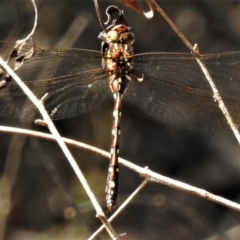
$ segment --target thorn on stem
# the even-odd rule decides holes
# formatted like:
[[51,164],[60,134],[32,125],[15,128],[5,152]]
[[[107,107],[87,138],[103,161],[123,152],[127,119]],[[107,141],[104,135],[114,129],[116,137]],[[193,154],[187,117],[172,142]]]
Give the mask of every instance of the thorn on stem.
[[47,99],[49,94],[47,93],[45,93],[42,97],[40,101],[41,101],[43,105],[45,105],[46,99]]
[[200,53],[199,49],[198,44],[194,44],[192,51],[192,52],[196,57],[200,57]]
[[44,127],[48,127],[48,125],[44,120],[40,119],[36,119],[34,122],[36,124]]

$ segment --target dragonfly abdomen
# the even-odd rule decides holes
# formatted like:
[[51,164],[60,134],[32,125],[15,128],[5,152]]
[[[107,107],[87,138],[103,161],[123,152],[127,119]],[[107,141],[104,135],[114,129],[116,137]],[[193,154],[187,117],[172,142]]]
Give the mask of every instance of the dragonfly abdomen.
[[118,20],[114,19],[113,23],[107,30],[105,29],[99,36],[100,39],[103,40],[102,45],[102,65],[104,69],[108,72],[109,76],[109,85],[114,99],[113,122],[112,128],[111,155],[108,171],[107,181],[105,190],[106,194],[106,200],[108,209],[111,213],[114,210],[116,203],[117,198],[119,181],[118,180],[119,172],[118,163],[119,151],[120,129],[121,116],[122,104],[122,98],[125,91],[126,91],[128,82],[132,79],[131,75],[132,71],[132,57],[133,53],[132,48],[132,44],[134,41],[134,35],[129,31],[130,29],[123,20],[122,15],[122,11],[115,7],[111,7],[111,10],[117,11],[120,15]]

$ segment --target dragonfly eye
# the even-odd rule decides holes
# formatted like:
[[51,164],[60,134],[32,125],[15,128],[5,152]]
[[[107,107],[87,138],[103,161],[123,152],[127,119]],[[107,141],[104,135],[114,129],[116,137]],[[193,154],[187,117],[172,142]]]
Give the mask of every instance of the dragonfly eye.
[[126,33],[122,33],[122,38],[124,42],[131,44],[133,44],[135,40],[135,35],[131,32],[124,32]]
[[116,31],[112,30],[110,31],[106,34],[107,36],[107,40],[110,42],[117,43],[119,41],[120,37],[120,33]]

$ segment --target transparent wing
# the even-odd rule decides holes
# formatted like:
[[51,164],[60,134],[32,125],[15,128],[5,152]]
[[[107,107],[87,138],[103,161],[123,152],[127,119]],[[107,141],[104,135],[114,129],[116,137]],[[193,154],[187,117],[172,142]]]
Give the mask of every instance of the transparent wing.
[[[163,121],[177,126],[190,128],[211,130],[218,129],[227,128],[228,126],[224,117],[217,104],[213,99],[213,94],[208,82],[202,72],[194,57],[190,54],[153,53],[149,54],[140,54],[134,56],[134,73],[139,76],[143,75],[145,79],[141,82],[132,81],[132,94],[139,107],[152,116]],[[205,64],[211,75],[228,109],[236,124],[240,124],[240,52],[229,53],[208,55],[204,55],[200,58]]]
[[[51,115],[53,119],[57,119],[71,117],[84,113],[91,110],[101,103],[105,95],[108,84],[107,77],[107,73],[102,69],[101,62],[101,53],[96,51],[76,49],[43,49],[34,47],[34,55],[23,64],[16,72],[25,83],[39,99],[46,93],[49,94],[45,104],[46,109]],[[0,115],[8,117],[24,118],[32,120],[39,117],[37,110],[14,81],[10,79],[5,86],[0,88]],[[6,42],[0,42],[0,53],[6,60],[14,45]],[[31,48],[25,45],[21,51],[26,52]],[[10,65],[13,64],[10,60]]]

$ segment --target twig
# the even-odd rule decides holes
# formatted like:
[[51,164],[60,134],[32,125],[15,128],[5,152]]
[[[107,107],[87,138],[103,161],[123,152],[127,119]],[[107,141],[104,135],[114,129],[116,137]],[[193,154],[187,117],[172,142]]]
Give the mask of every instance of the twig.
[[[28,36],[20,40],[17,40],[14,47],[12,52],[14,51],[16,51],[18,53],[20,52],[22,48],[26,43],[26,42],[30,40],[35,32],[37,26],[38,18],[38,14],[37,7],[35,1],[36,0],[29,0],[32,2],[34,10],[35,18],[34,17],[34,22],[31,32],[27,35]],[[23,62],[23,60],[21,64],[17,64],[17,68],[21,67],[20,66]],[[10,58],[12,57],[12,53],[10,54]],[[14,70],[16,70],[15,67]],[[15,55],[14,53],[13,55]]]
[[11,76],[18,84],[29,98],[39,110],[42,116],[44,121],[47,125],[50,131],[58,143],[64,154],[68,160],[74,171],[84,188],[90,199],[97,213],[97,215],[105,226],[109,234],[112,238],[113,239],[118,239],[117,235],[113,230],[111,226],[107,221],[107,219],[104,213],[96,199],[96,198],[90,188],[85,178],[71,154],[55,127],[49,116],[42,103],[42,100],[38,100],[35,96],[30,90],[3,60],[0,56],[0,64]]
[[21,41],[25,41],[25,42],[29,40],[33,35],[35,32],[37,26],[38,18],[38,14],[37,7],[35,1],[36,0],[31,0],[32,4],[33,4],[35,16],[33,28],[32,29],[28,36],[26,38],[21,40]]
[[174,23],[163,10],[154,0],[146,0],[147,4],[155,8],[166,21],[179,37],[189,49],[191,53],[193,50],[193,46],[191,44],[186,38],[183,34],[177,27]]
[[211,87],[213,92],[213,101],[217,102],[219,107],[220,108],[228,123],[239,144],[240,144],[240,135],[236,125],[233,120],[223,101],[217,88],[209,72],[202,61],[201,62],[201,57],[198,49],[195,44],[194,48],[185,37],[183,34],[171,20],[167,15],[155,1],[156,0],[146,0],[148,4],[155,8],[162,16],[176,33],[185,44],[188,48],[195,58]]
[[[240,205],[234,202],[229,200],[213,194],[207,191],[190,185],[164,176],[142,167],[137,166],[137,165],[122,158],[119,158],[119,163],[124,166],[138,173],[142,176],[153,182],[157,182],[179,190],[185,191],[186,192],[206,199],[216,203],[220,204],[229,208],[240,212]],[[31,136],[38,137],[50,140],[55,141],[54,137],[52,135],[35,131],[18,128],[9,127],[5,126],[0,126],[0,131],[6,132],[26,135]],[[110,153],[89,145],[80,142],[65,138],[62,138],[63,141],[68,144],[75,147],[79,147],[94,152],[103,156],[110,159]]]
[[238,142],[240,145],[240,135],[235,123],[234,122],[222,99],[214,82],[205,66],[197,56],[196,58],[195,58],[202,70],[212,89],[213,93],[213,100],[219,103],[218,104],[218,105],[225,117]]
[[[133,193],[125,200],[122,204],[114,213],[108,220],[110,222],[116,218],[119,214],[133,199],[144,187],[149,181],[147,180],[149,179],[145,179]],[[89,238],[87,239],[89,240],[93,240],[104,228],[104,226],[102,226]]]
[[[4,209],[1,214],[0,229],[0,238],[3,239],[4,233],[4,229],[6,228],[7,218],[10,211],[11,205],[10,206],[11,193],[16,176],[18,170],[19,162],[19,158],[18,157],[14,157],[15,162],[11,164],[9,164],[9,153],[8,156],[5,167],[3,177],[2,175],[1,182],[1,188],[6,192],[1,193],[5,195],[4,196],[2,200],[2,204],[1,209]],[[15,45],[7,61],[9,61],[12,57],[20,52],[23,45],[27,44],[26,43],[33,35],[37,26],[37,20],[38,18],[37,9],[36,5],[35,0],[31,0],[34,9],[35,15],[34,23],[31,31],[28,36],[24,39],[16,41]],[[25,58],[31,57],[32,53],[33,52],[29,51],[29,54],[26,54]],[[16,68],[20,67],[21,63],[15,63],[14,68]],[[15,151],[14,153],[10,153],[10,154],[12,158],[14,154],[18,155]],[[18,142],[18,147],[25,143],[23,141],[19,144]],[[4,79],[3,82],[4,84]],[[12,141],[15,142],[17,141]]]

